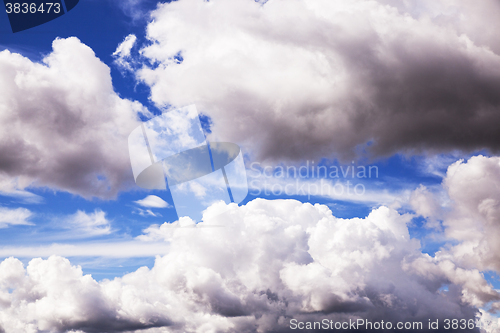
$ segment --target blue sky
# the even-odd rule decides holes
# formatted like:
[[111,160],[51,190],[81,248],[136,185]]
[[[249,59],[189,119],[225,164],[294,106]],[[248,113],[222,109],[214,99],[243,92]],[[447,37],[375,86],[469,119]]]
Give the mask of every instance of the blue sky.
[[[11,321],[0,318],[0,331],[13,332],[16,327],[35,327],[33,331],[151,330],[196,331],[286,331],[290,318],[306,320],[362,318],[424,320],[453,316],[469,320],[481,312],[483,319],[495,321],[500,302],[498,222],[500,198],[500,170],[497,122],[499,118],[500,47],[494,26],[485,30],[481,20],[498,26],[492,13],[500,12],[499,4],[486,1],[477,9],[447,1],[397,4],[384,1],[335,2],[223,0],[213,1],[183,0],[160,3],[152,0],[81,0],[73,10],[51,22],[13,34],[5,13],[0,21],[0,131],[0,262],[0,285],[10,303],[23,298],[21,289],[40,284],[49,291],[39,304],[53,304],[52,292],[62,292],[68,287],[58,280],[67,273],[78,287],[91,282],[96,294],[89,295],[87,287],[75,288],[75,310],[69,314],[67,326],[56,324],[43,316],[27,321],[17,314]],[[127,136],[144,122],[192,104],[196,105],[206,140],[239,144],[245,164],[249,195],[237,205],[210,201],[202,221],[177,215],[170,190],[146,190],[135,184],[128,149]],[[101,300],[103,317],[85,311],[95,298]],[[124,290],[132,290],[141,308],[134,309]],[[37,273],[56,272],[54,280],[36,280]],[[22,306],[10,305],[0,309],[6,313],[22,313]],[[169,310],[173,305],[190,320],[183,320]],[[408,308],[413,299],[417,303],[414,316]],[[281,170],[299,170],[298,175],[282,174]],[[62,318],[66,315],[55,311],[48,317]],[[189,147],[190,132],[181,141]],[[320,166],[328,175],[318,176]],[[158,286],[165,294],[151,292]],[[115,321],[115,313],[127,313]],[[105,329],[94,323],[101,320]]]

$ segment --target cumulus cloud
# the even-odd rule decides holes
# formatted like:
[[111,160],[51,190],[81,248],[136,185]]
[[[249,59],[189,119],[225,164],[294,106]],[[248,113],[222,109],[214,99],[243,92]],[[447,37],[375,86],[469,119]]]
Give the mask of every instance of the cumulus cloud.
[[443,184],[452,202],[450,209],[444,218],[445,233],[448,238],[458,240],[459,244],[453,247],[448,254],[452,253],[453,260],[469,267],[476,267],[482,270],[491,270],[500,271],[500,175],[500,157],[473,156],[468,161],[460,160],[450,166]]
[[419,151],[472,150],[483,148],[499,151],[499,135],[496,125],[500,120],[500,46],[496,33],[500,27],[497,19],[500,9],[498,1],[489,0],[473,4],[445,0],[396,2],[387,0],[375,1],[295,1],[273,0],[266,3],[247,0],[185,0],[161,4],[152,14],[152,19],[147,29],[147,37],[152,43],[140,51],[154,66],[145,65],[136,76],[152,88],[151,97],[156,104],[180,106],[194,103],[213,119],[213,132],[221,139],[242,144],[251,149],[261,158],[280,159],[300,159],[334,155],[351,156],[356,148],[369,142],[373,144],[367,148],[372,154],[384,155],[403,150]]
[[[169,251],[164,257],[157,257],[151,270],[145,267],[119,278],[97,282],[63,258],[33,259],[25,269],[17,259],[9,258],[0,263],[0,325],[5,332],[68,331],[99,332],[104,330],[120,332],[149,328],[148,332],[162,332],[165,325],[171,332],[288,332],[291,318],[304,321],[326,318],[334,320],[364,319],[389,321],[408,320],[428,323],[428,319],[459,318],[472,319],[478,312],[475,307],[498,299],[498,295],[477,270],[464,268],[445,260],[440,261],[420,252],[418,241],[410,238],[407,226],[412,217],[386,207],[375,209],[365,218],[341,219],[334,217],[326,206],[305,204],[292,200],[269,200],[257,199],[244,206],[216,204],[207,209],[199,226],[225,226],[221,228],[178,228],[196,225],[188,217],[181,218],[176,224],[150,227],[138,240],[145,244],[163,239],[169,243]],[[449,285],[449,292],[439,290],[444,285]]]
[[66,191],[86,197],[96,197],[107,198],[115,196],[117,192],[133,183],[127,149],[127,137],[131,130],[138,126],[138,113],[147,111],[140,103],[121,98],[114,92],[109,68],[97,58],[92,50],[73,37],[65,39],[56,39],[53,43],[53,51],[44,58],[42,63],[35,63],[21,55],[4,50],[0,54],[0,183],[16,182],[18,189],[23,189],[28,186],[43,186]]
[[[52,257],[47,260],[33,259],[25,270],[19,260],[11,258],[7,259],[0,264],[2,295],[2,311],[0,315],[1,324],[5,332],[26,332],[79,330],[87,332],[100,332],[104,330],[110,332],[123,331],[127,329],[137,329],[168,324],[168,322],[158,320],[151,322],[141,322],[142,317],[154,317],[155,308],[141,309],[142,313],[136,312],[131,317],[129,313],[118,312],[111,301],[113,297],[113,288],[109,289],[111,299],[106,298],[99,284],[88,275],[83,276],[81,268],[71,266],[68,260],[60,257]],[[14,293],[9,295],[6,288],[15,289]]]
[[153,195],[149,195],[145,198],[134,202],[137,204],[144,207],[157,208],[165,208],[169,207],[169,204],[161,198],[157,196]]
[[[480,155],[471,157],[467,160],[460,160],[449,166],[442,184],[446,198],[440,198],[423,186],[416,189],[411,196],[410,203],[417,214],[426,218],[427,226],[439,228],[444,233],[438,236],[448,243],[437,252],[434,258],[422,258],[412,263],[413,267],[421,266],[415,270],[425,275],[432,274],[434,265],[443,266],[442,274],[457,265],[475,271],[467,273],[470,286],[476,285],[477,291],[467,296],[470,303],[483,303],[490,298],[496,302],[498,299],[485,284],[478,281],[480,271],[500,271],[500,168],[500,156],[488,157]],[[490,306],[494,311],[499,309],[499,302]]]
[[409,199],[409,203],[413,210],[419,215],[427,218],[426,227],[440,229],[441,225],[438,219],[442,218],[443,204],[438,196],[427,188],[426,186],[420,185],[417,189],[412,192]]
[[5,207],[0,207],[0,228],[4,228],[8,227],[12,225],[34,225],[32,222],[28,221],[32,215],[31,211],[25,208],[18,208],[14,209]]

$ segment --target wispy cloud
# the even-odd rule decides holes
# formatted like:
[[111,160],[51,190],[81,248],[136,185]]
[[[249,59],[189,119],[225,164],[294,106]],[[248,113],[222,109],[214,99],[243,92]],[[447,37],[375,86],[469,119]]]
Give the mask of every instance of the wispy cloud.
[[20,181],[19,177],[9,177],[5,175],[0,175],[0,196],[11,197],[16,201],[21,203],[32,204],[39,204],[45,201],[43,197],[35,194],[24,189],[29,186],[32,182],[26,179]]
[[117,48],[113,54],[115,64],[120,68],[128,71],[132,71],[132,67],[134,60],[130,57],[132,48],[133,48],[136,42],[137,38],[135,35],[131,34],[126,36],[123,42],[119,44]]
[[17,208],[13,209],[5,207],[0,207],[0,228],[6,228],[13,225],[33,225],[35,224],[27,220],[33,215],[31,211],[25,208]]
[[157,211],[156,213],[154,212],[150,209],[145,209],[137,208],[132,212],[135,213],[136,213],[142,216],[148,216],[159,217],[163,216],[159,213]]
[[31,204],[39,204],[44,202],[44,198],[43,197],[28,191],[24,190],[13,190],[11,191],[0,191],[0,195],[13,198],[16,201],[20,203]]
[[106,213],[97,208],[94,212],[90,213],[78,210],[75,214],[55,218],[52,224],[56,229],[51,233],[54,238],[72,239],[98,237],[111,234],[113,232],[110,221],[106,218]]
[[13,256],[21,258],[46,257],[53,255],[58,255],[66,257],[100,257],[115,258],[150,257],[165,254],[168,250],[168,244],[164,242],[144,242],[137,240],[129,241],[87,242],[83,244],[73,244],[57,243],[49,245],[31,246],[14,246],[0,247],[0,257],[8,257]]

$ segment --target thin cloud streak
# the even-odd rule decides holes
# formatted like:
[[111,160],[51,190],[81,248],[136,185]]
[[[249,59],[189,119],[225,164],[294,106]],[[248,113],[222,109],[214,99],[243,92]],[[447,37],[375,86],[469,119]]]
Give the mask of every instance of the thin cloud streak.
[[98,257],[121,258],[146,257],[153,257],[157,255],[162,255],[168,252],[169,245],[164,242],[148,242],[134,241],[118,242],[108,241],[106,242],[98,242],[94,243],[90,242],[79,244],[58,244],[34,246],[18,246],[0,247],[0,257],[9,257],[11,256],[23,258],[48,257],[52,255],[57,255],[67,257]]

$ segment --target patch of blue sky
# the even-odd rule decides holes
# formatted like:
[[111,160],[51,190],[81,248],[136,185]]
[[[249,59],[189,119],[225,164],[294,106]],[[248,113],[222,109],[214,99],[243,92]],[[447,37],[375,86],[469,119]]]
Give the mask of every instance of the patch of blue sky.
[[500,290],[500,276],[494,271],[486,271],[482,272],[485,279],[488,283],[492,285],[494,289],[499,290]]
[[445,246],[449,246],[450,244],[457,245],[454,241],[449,239],[445,239],[443,234],[437,230],[426,227],[426,219],[420,216],[415,216],[411,221],[408,226],[408,230],[411,238],[419,239],[421,246],[421,252],[428,254],[431,256],[435,256],[435,253]]
[[[114,229],[121,230],[134,237],[140,234],[143,229],[153,223],[173,222],[178,219],[175,210],[172,206],[172,200],[168,191],[153,190],[149,191],[138,188],[133,190],[120,193],[116,200],[110,200],[96,199],[88,200],[80,196],[74,195],[64,192],[41,191],[36,189],[32,192],[37,193],[45,198],[46,204],[42,205],[34,205],[26,204],[16,205],[30,209],[34,214],[34,220],[38,216],[46,216],[40,222],[44,224],[51,218],[62,217],[74,214],[79,210],[84,212],[91,213],[98,209],[104,211],[108,220],[112,220]],[[170,207],[160,208],[142,207],[134,202],[143,199],[148,195],[155,195],[170,203]],[[157,215],[156,217],[150,214],[141,215],[139,209],[145,210],[149,209]]]
[[[495,301],[491,301],[491,302],[486,303],[481,309],[488,312],[489,314],[492,318],[500,318],[500,311],[496,310],[492,306]],[[498,328],[498,324],[489,320],[485,320],[487,321],[481,325],[484,327],[492,326],[495,330],[492,331],[486,330],[483,331],[490,332],[497,332],[499,327]]]
[[441,286],[438,290],[439,291],[443,293],[445,293],[449,291],[449,284],[445,284]]
[[[64,192],[56,192],[45,189],[31,189],[32,192],[44,198],[44,204],[37,204],[19,203],[8,197],[3,197],[1,201],[2,206],[13,208],[23,207],[28,209],[33,213],[29,220],[34,225],[12,225],[0,231],[0,240],[1,248],[15,248],[19,258],[26,264],[34,257],[47,257],[43,251],[37,252],[37,248],[46,248],[52,246],[88,246],[115,243],[117,247],[122,246],[134,246],[135,237],[141,235],[143,230],[154,224],[177,221],[177,215],[172,205],[164,208],[142,207],[134,202],[145,198],[148,195],[156,195],[168,202],[172,202],[168,191],[146,191],[139,189],[121,193],[116,200],[104,200],[98,199],[88,200],[82,197]],[[155,255],[127,258],[118,258],[112,253],[107,253],[108,249],[104,247],[99,260],[80,254],[74,256],[70,255],[64,255],[74,262],[81,265],[85,274],[92,273],[96,279],[111,278],[133,271],[142,266],[151,266]],[[110,228],[109,233],[95,234],[82,234],[82,230],[70,224],[71,219],[79,210],[91,216],[97,211],[104,212]],[[28,254],[23,256],[23,251]],[[115,247],[109,249],[115,251]],[[104,261],[105,263],[95,264]]]
[[202,128],[205,134],[205,135],[213,133],[211,129],[213,125],[213,122],[211,117],[205,114],[201,113],[200,113],[199,117]]

